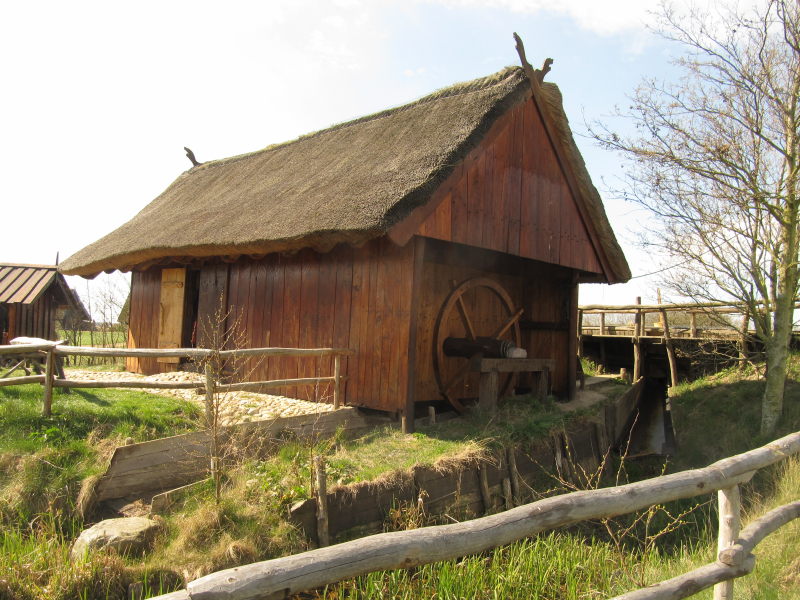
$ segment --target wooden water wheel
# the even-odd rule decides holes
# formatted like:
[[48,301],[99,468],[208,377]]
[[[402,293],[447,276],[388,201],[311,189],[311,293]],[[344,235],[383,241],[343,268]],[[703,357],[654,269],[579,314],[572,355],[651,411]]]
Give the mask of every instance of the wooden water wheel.
[[[449,338],[465,338],[472,341],[482,337],[506,340],[519,347],[521,343],[521,335],[518,321],[524,309],[515,307],[510,295],[497,281],[483,277],[477,277],[456,284],[440,309],[434,331],[434,346],[433,351],[434,371],[439,391],[459,413],[465,410],[462,399],[477,396],[479,374],[470,369],[470,358],[458,356],[448,356],[444,350],[444,341]],[[508,393],[514,374],[510,374],[500,386],[501,395]]]

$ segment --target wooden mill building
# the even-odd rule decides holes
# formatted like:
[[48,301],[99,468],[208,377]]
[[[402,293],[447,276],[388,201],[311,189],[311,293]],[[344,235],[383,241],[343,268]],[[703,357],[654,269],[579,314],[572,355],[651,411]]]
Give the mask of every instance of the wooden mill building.
[[[64,261],[62,272],[92,277],[102,271],[132,271],[129,344],[133,347],[206,346],[215,324],[240,331],[240,344],[249,347],[345,347],[356,351],[345,363],[347,404],[411,415],[418,404],[442,399],[444,385],[450,397],[475,397],[476,377],[455,377],[464,364],[441,354],[441,341],[449,336],[501,336],[526,349],[529,357],[554,358],[553,391],[568,397],[575,386],[577,286],[580,282],[624,282],[631,274],[573,139],[556,85],[528,80],[522,68],[507,68],[493,75],[447,88],[417,101],[251,153],[193,166],[126,224]],[[252,365],[251,380],[294,378],[330,374],[328,362],[274,359]],[[129,368],[146,374],[173,367],[150,358],[130,361]],[[282,390],[304,398],[304,390]]]
[[22,336],[33,337],[53,340],[57,338],[57,323],[63,321],[65,314],[79,321],[90,320],[89,314],[73,290],[68,286],[64,277],[57,269],[56,265],[41,265],[0,263],[0,343],[7,344],[9,340]]

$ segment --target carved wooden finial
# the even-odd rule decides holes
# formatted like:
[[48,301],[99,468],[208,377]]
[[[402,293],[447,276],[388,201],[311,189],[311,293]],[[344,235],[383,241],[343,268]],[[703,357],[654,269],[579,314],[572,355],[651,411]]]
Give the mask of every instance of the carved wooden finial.
[[546,74],[551,70],[551,66],[554,62],[552,58],[545,59],[542,69],[534,69],[527,60],[525,53],[524,45],[519,35],[515,31],[513,35],[516,43],[516,49],[519,55],[522,66],[525,72],[532,84],[535,82],[541,84],[543,81]]
[[186,155],[192,163],[193,166],[198,166],[202,164],[204,163],[202,163],[197,161],[194,154],[192,150],[187,147],[183,147],[186,153]]

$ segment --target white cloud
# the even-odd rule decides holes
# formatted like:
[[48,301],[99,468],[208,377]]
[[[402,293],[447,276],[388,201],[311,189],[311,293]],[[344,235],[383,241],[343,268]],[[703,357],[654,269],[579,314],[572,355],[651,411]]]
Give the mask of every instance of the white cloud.
[[660,0],[564,0],[557,2],[550,0],[433,0],[431,1],[456,8],[463,7],[483,7],[509,10],[515,12],[533,14],[544,12],[570,17],[582,28],[603,35],[608,35],[644,29],[645,24],[651,22],[649,13],[658,7]]

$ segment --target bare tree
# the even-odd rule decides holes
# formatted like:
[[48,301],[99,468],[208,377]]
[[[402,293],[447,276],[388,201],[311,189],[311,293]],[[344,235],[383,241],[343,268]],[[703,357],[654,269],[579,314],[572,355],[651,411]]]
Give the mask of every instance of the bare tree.
[[649,211],[658,223],[646,241],[664,250],[679,266],[669,277],[674,291],[699,301],[741,302],[754,323],[756,335],[765,347],[767,373],[762,405],[761,433],[772,434],[781,416],[795,301],[798,290],[798,255],[800,140],[800,10],[795,0],[766,0],[747,12],[717,6],[714,14],[705,14],[695,7],[684,13],[662,4],[659,34],[680,46],[684,55],[675,62],[682,76],[675,84],[646,80],[637,88],[627,112],[617,113],[634,124],[633,134],[618,135],[607,126],[597,125],[592,133],[605,147],[619,151],[629,159],[630,168],[621,193]]

